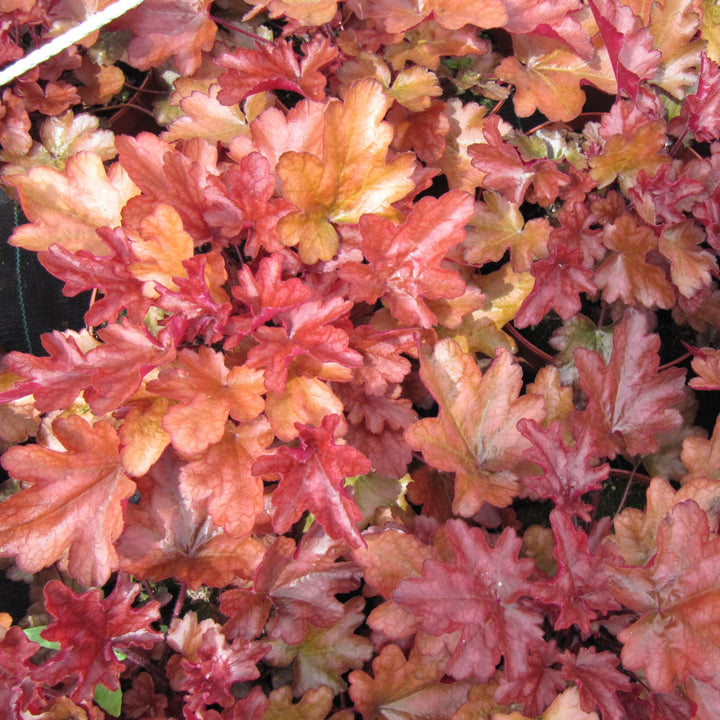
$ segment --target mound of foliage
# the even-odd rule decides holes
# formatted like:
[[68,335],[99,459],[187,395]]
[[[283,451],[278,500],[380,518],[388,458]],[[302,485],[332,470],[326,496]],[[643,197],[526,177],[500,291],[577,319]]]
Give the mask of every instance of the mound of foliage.
[[[43,335],[45,356],[8,352],[0,380],[0,433],[6,479],[0,510],[0,551],[9,577],[29,583],[32,603],[25,618],[0,615],[0,704],[13,720],[126,718],[130,720],[466,720],[703,719],[720,718],[720,430],[716,431],[720,316],[720,28],[712,0],[488,0],[460,3],[450,0],[275,0],[247,5],[217,0],[146,0],[138,8],[4,88],[0,108],[2,183],[26,214],[10,243],[35,253],[69,296],[92,292],[84,329]],[[65,0],[5,0],[0,25],[0,60],[10,62],[75,22],[93,5]],[[158,124],[155,130],[116,135],[107,119],[148,72],[156,89],[129,100]]]

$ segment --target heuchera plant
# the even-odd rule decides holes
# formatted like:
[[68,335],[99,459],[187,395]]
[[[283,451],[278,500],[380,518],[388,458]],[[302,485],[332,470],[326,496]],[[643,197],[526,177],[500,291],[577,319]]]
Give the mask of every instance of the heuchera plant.
[[[0,506],[0,555],[13,561],[7,572],[32,584],[34,603],[25,619],[1,616],[0,707],[13,720],[121,717],[130,720],[413,720],[717,719],[720,715],[720,442],[711,400],[720,386],[720,289],[720,26],[712,0],[484,0],[480,2],[373,0],[277,0],[248,4],[147,0],[116,22],[3,90],[0,117],[4,186],[21,204],[28,221],[15,230],[10,243],[34,252],[70,295],[93,291],[84,330],[47,333],[44,357],[8,352],[0,390],[5,493]],[[119,89],[102,84],[148,70],[170,88],[152,107],[161,130],[116,136],[88,106],[111,101]],[[1,59],[10,61],[55,32],[78,2],[3,0]],[[526,347],[540,329],[550,341],[531,353]]]

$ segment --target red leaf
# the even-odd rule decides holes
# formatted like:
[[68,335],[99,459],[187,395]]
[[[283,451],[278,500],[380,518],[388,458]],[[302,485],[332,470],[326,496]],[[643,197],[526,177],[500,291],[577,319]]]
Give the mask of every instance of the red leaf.
[[618,93],[624,92],[633,99],[637,97],[640,82],[652,79],[662,60],[662,53],[653,47],[653,38],[648,28],[629,6],[610,0],[588,0],[603,39],[609,51],[609,57],[618,85]]
[[527,672],[529,649],[542,644],[541,615],[524,607],[519,601],[522,596],[533,594],[527,578],[534,566],[533,561],[518,558],[521,542],[510,528],[506,528],[491,548],[481,528],[470,528],[462,520],[449,520],[446,526],[451,546],[455,553],[455,562],[449,563],[428,559],[423,563],[422,577],[403,580],[391,598],[407,611],[421,617],[423,630],[433,635],[460,631],[460,637],[448,665],[448,673],[459,679],[473,677],[483,681],[488,680],[495,672],[496,665],[504,658],[506,676],[512,681]]
[[88,386],[94,371],[91,365],[85,361],[85,353],[80,345],[86,346],[85,350],[95,344],[94,340],[87,332],[81,335],[72,331],[64,333],[54,331],[42,335],[41,342],[49,357],[36,357],[32,355],[18,352],[9,352],[5,359],[9,370],[22,378],[26,378],[26,382],[18,383],[0,395],[0,400],[5,402],[32,394],[35,399],[35,406],[41,413],[71,406],[81,392]]
[[265,386],[269,391],[281,393],[287,384],[288,372],[292,362],[295,373],[339,381],[350,379],[351,369],[362,365],[360,354],[348,347],[349,341],[348,332],[334,324],[347,316],[353,303],[335,295],[324,300],[309,300],[298,307],[282,312],[279,317],[283,327],[263,325],[257,328],[253,336],[260,342],[248,352],[247,364],[248,368],[265,368]]
[[324,89],[328,78],[319,70],[337,58],[338,50],[326,37],[319,35],[303,45],[303,58],[299,63],[290,41],[279,38],[271,43],[263,43],[256,49],[237,48],[231,53],[222,53],[215,61],[220,65],[230,69],[218,78],[221,89],[217,99],[224,105],[232,105],[242,101],[251,94],[276,89],[295,92],[316,101],[324,100]]
[[135,492],[135,485],[123,471],[119,458],[117,433],[110,423],[98,420],[92,427],[78,415],[56,418],[52,426],[56,438],[66,451],[58,451],[39,446],[11,447],[2,458],[2,464],[11,476],[29,485],[0,504],[0,529],[2,536],[0,551],[3,555],[16,555],[18,565],[27,572],[35,572],[57,561],[74,577],[87,586],[103,585],[118,565],[117,555],[113,544],[123,529],[123,501]]
[[220,610],[231,619],[226,626],[233,624],[245,629],[249,616],[254,615],[254,629],[261,633],[272,607],[274,611],[268,631],[271,637],[292,645],[300,644],[306,636],[308,625],[318,628],[327,628],[341,621],[344,616],[344,605],[333,596],[339,593],[348,593],[358,588],[362,570],[353,563],[338,560],[338,556],[347,548],[346,543],[333,541],[325,536],[318,539],[308,532],[297,548],[290,538],[278,537],[268,549],[254,576],[252,589],[238,588],[225,591],[220,598]]
[[657,436],[661,433],[679,428],[684,422],[677,406],[685,399],[684,384],[685,371],[679,368],[671,368],[658,373],[660,339],[658,335],[647,333],[647,320],[641,313],[629,310],[613,333],[613,353],[607,366],[597,352],[581,348],[575,350],[575,360],[580,384],[588,399],[586,410],[573,416],[574,426],[580,430],[583,426],[588,428],[598,456],[606,456],[611,459],[621,454],[631,457],[656,452],[658,448]]
[[60,651],[36,671],[36,677],[51,686],[74,676],[77,681],[70,694],[71,699],[83,702],[91,699],[96,685],[100,683],[113,692],[120,687],[118,675],[125,667],[117,658],[114,649],[139,647],[150,649],[164,638],[163,634],[152,629],[149,624],[159,619],[159,602],[151,601],[139,608],[133,608],[132,603],[140,592],[141,586],[130,582],[128,575],[120,574],[112,592],[103,600],[101,590],[96,589],[77,595],[59,581],[53,580],[45,586],[45,608],[55,618],[41,633],[43,639],[60,643]]
[[536,324],[553,308],[563,320],[568,320],[582,308],[582,300],[580,296],[582,292],[594,295],[598,289],[593,280],[593,271],[583,266],[583,256],[579,249],[556,244],[550,258],[538,260],[531,265],[531,272],[535,281],[531,293],[524,301],[516,315],[513,322],[516,327],[521,328]]
[[38,253],[38,257],[45,268],[56,277],[65,280],[64,295],[72,297],[86,290],[100,290],[102,294],[93,304],[85,315],[85,321],[90,326],[97,326],[105,322],[115,322],[124,310],[131,321],[140,322],[145,318],[150,302],[143,292],[143,283],[127,269],[133,259],[126,233],[120,228],[98,228],[97,233],[111,257],[97,255],[83,249],[74,253],[57,244],[50,245],[49,250]]
[[715,61],[709,59],[707,55],[703,53],[700,67],[697,91],[687,96],[683,105],[683,113],[688,115],[688,126],[697,142],[712,142],[720,138],[720,109],[719,105],[720,89],[720,69]]
[[249,308],[250,316],[234,316],[234,327],[239,327],[244,332],[253,332],[282,312],[296,308],[310,299],[313,291],[297,278],[282,279],[283,257],[281,253],[275,253],[261,259],[254,277],[249,266],[244,264],[239,270],[237,282],[232,289],[232,296]]
[[607,585],[607,574],[604,569],[601,557],[590,549],[588,535],[583,531],[575,528],[569,516],[556,509],[549,514],[556,543],[553,554],[558,564],[558,574],[550,581],[536,583],[534,588],[535,596],[543,601],[556,605],[559,609],[559,615],[554,624],[555,630],[562,630],[576,624],[585,637],[590,634],[592,621],[612,610],[620,610],[621,606],[615,601]]
[[[175,619],[168,635],[170,643],[183,653],[177,672],[172,674],[172,685],[175,690],[187,692],[184,709],[186,718],[196,717],[195,712],[205,710],[207,705],[218,704],[224,707],[233,707],[236,699],[231,690],[233,684],[256,680],[260,674],[256,665],[270,649],[266,644],[238,638],[229,645],[220,626],[212,620],[204,620],[196,628],[191,641],[179,645],[184,629],[182,625],[187,617],[180,621]],[[203,713],[201,717],[211,717]],[[194,614],[188,617],[193,619]]]
[[581,647],[575,656],[567,650],[561,657],[563,678],[574,683],[579,689],[581,708],[589,713],[599,707],[602,711],[602,717],[611,720],[622,720],[627,716],[617,697],[618,692],[631,692],[632,687],[628,677],[617,669],[618,659],[615,654],[608,652],[597,652],[593,647]]
[[661,523],[657,535],[657,554],[645,567],[612,567],[611,587],[617,600],[640,615],[638,620],[618,634],[618,639],[624,644],[621,655],[623,666],[632,671],[644,671],[650,686],[655,692],[673,692],[676,683],[692,677],[711,684],[718,690],[717,669],[720,665],[720,579],[720,537],[710,531],[707,514],[691,499],[674,506]]
[[372,214],[362,216],[359,223],[362,239],[362,251],[369,264],[349,262],[339,267],[338,274],[351,284],[350,295],[356,301],[363,300],[372,304],[382,297],[387,300],[394,317],[409,326],[431,327],[438,320],[422,299],[446,299],[459,297],[465,290],[465,282],[456,271],[442,267],[442,262],[449,250],[463,241],[465,233],[463,227],[474,213],[471,195],[461,191],[450,191],[439,199],[426,197],[418,201],[402,225],[398,226],[388,220]]
[[29,640],[26,635],[20,627],[14,626],[7,629],[0,643],[0,703],[13,718],[21,716],[21,711],[26,709],[31,701],[37,697],[37,685],[31,678],[31,672],[37,668],[29,659],[41,648],[38,644]]
[[352,446],[335,444],[334,433],[340,419],[338,415],[326,415],[319,428],[298,425],[300,448],[281,447],[274,454],[261,457],[253,464],[252,473],[259,476],[280,477],[280,484],[271,497],[276,508],[273,518],[273,527],[276,533],[285,533],[308,509],[313,515],[331,537],[345,539],[353,548],[365,544],[356,525],[362,518],[362,513],[343,486],[344,478],[368,473],[371,469],[370,461]]
[[541,475],[524,476],[523,481],[527,486],[542,497],[548,497],[554,502],[557,509],[569,516],[576,515],[586,521],[590,521],[590,506],[583,502],[582,497],[585,493],[600,487],[609,474],[608,464],[593,465],[593,461],[598,457],[592,442],[590,431],[584,430],[573,446],[567,446],[562,435],[562,424],[556,420],[544,431],[535,420],[522,418],[517,424],[517,429],[533,443],[532,447],[524,451],[523,456],[540,465],[545,472]]

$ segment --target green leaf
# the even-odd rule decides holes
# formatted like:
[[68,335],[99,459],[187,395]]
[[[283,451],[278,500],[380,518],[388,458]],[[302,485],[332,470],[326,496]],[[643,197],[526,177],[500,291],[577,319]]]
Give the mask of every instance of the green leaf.
[[98,684],[95,689],[94,694],[94,702],[103,710],[114,717],[119,717],[121,712],[122,700],[122,688],[112,692],[102,684]]
[[28,639],[37,643],[41,646],[50,649],[59,650],[60,646],[58,642],[45,640],[40,634],[47,625],[42,625],[23,629]]

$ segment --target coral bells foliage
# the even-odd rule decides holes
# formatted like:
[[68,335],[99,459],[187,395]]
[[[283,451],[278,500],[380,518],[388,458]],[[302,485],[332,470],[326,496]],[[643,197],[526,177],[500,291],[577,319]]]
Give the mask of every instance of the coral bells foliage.
[[[384,0],[250,2],[241,11],[227,3],[146,0],[141,6],[4,88],[0,101],[0,178],[26,215],[9,242],[34,253],[70,296],[90,291],[84,328],[44,334],[44,354],[6,353],[0,374],[0,438],[5,479],[0,507],[0,551],[7,576],[30,584],[32,604],[25,617],[0,614],[0,708],[10,720],[122,717],[128,720],[420,720],[621,720],[627,718],[716,720],[720,715],[720,438],[716,394],[720,387],[720,123],[720,20],[712,2],[593,0],[406,3]],[[94,3],[2,1],[0,61],[11,62],[93,9]],[[121,100],[121,85],[149,70],[154,83],[139,131],[125,135],[105,120]]]

